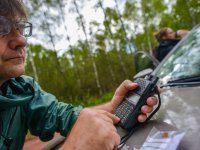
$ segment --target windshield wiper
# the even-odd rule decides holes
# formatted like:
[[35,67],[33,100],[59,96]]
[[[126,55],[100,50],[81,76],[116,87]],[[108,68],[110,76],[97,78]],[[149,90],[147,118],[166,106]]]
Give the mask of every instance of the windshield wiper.
[[189,76],[191,77],[179,78],[181,79],[171,80],[166,83],[179,83],[192,82],[200,82],[200,76]]
[[194,76],[194,77],[180,78],[182,79],[172,80],[167,82],[167,84],[161,85],[160,88],[170,86],[170,87],[175,86],[195,86],[200,85],[200,76]]

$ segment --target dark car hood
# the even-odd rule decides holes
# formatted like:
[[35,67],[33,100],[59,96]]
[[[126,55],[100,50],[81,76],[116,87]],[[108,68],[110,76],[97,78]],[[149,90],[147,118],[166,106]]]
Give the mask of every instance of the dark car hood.
[[156,119],[161,120],[170,124],[171,124],[179,129],[187,129],[187,132],[181,144],[180,150],[181,149],[187,149],[194,150],[199,149],[200,145],[200,93],[200,86],[196,86],[198,87],[166,87],[161,90],[161,95],[162,103],[161,107],[159,111],[156,115]]
[[[157,113],[154,116],[151,121],[150,121],[141,128],[135,131],[134,133],[128,140],[125,144],[124,149],[139,149],[142,145],[145,140],[153,127],[154,127],[161,131],[170,131],[179,130],[183,131],[185,128],[186,132],[186,133],[184,137],[179,145],[178,150],[195,150],[199,149],[200,145],[200,125],[199,127],[200,119],[200,87],[195,86],[197,87],[166,87],[161,89],[161,98],[162,102],[161,107]],[[118,132],[122,138],[127,132],[119,127],[117,127]],[[176,141],[171,141],[174,142]]]

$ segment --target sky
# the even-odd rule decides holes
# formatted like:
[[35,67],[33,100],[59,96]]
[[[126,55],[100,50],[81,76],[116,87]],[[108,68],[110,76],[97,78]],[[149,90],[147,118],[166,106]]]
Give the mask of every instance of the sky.
[[[67,33],[70,38],[70,44],[73,45],[79,40],[77,39],[85,39],[84,33],[83,33],[82,29],[79,29],[76,20],[77,14],[69,13],[69,5],[66,5],[65,12],[65,18],[66,22],[65,23],[67,27]],[[104,19],[104,15],[101,9],[97,9],[96,11],[93,7],[98,2],[95,0],[91,0],[89,1],[85,1],[84,7],[80,9],[80,12],[83,16],[86,24],[85,25],[86,27],[90,27],[89,26],[89,22],[93,21],[94,20],[97,22],[102,23]],[[56,50],[62,52],[62,50],[69,46],[69,42],[66,40],[66,36],[64,34],[56,43]],[[40,39],[38,38],[32,37],[28,39],[29,44],[30,43],[34,43],[34,44],[38,43],[43,45],[48,48],[52,48],[51,44],[45,43]],[[115,3],[114,0],[104,0],[103,6],[106,7],[115,7]],[[59,34],[62,34],[66,32],[64,28],[64,25],[61,24],[59,28],[58,28],[56,32]],[[123,9],[125,1],[119,0],[118,1],[120,9],[121,10]],[[87,32],[89,33],[89,29],[87,28]],[[38,34],[43,34],[41,33],[35,33]]]

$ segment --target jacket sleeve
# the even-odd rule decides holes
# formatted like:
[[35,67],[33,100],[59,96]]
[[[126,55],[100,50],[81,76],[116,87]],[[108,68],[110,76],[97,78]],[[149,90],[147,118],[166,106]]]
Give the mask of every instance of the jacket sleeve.
[[33,82],[33,87],[35,92],[34,95],[35,95],[32,100],[29,104],[28,109],[28,115],[27,113],[28,119],[28,126],[32,134],[40,137],[41,140],[46,141],[47,141],[52,139],[55,132],[59,132],[63,136],[67,136],[67,135],[75,122],[80,112],[83,108],[82,106],[76,107],[73,106],[69,104],[66,104],[62,102],[58,102],[58,101],[55,96],[46,92],[42,90],[38,84],[32,80]]

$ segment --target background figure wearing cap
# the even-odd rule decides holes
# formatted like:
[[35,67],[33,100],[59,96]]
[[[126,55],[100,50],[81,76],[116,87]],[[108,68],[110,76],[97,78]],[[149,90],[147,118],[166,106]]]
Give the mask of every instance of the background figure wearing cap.
[[168,27],[164,27],[166,28],[162,28],[159,32],[155,33],[155,37],[159,43],[159,44],[153,51],[154,56],[160,61],[162,61],[162,60],[172,49],[188,32],[188,30],[179,30],[175,32],[170,28]]

